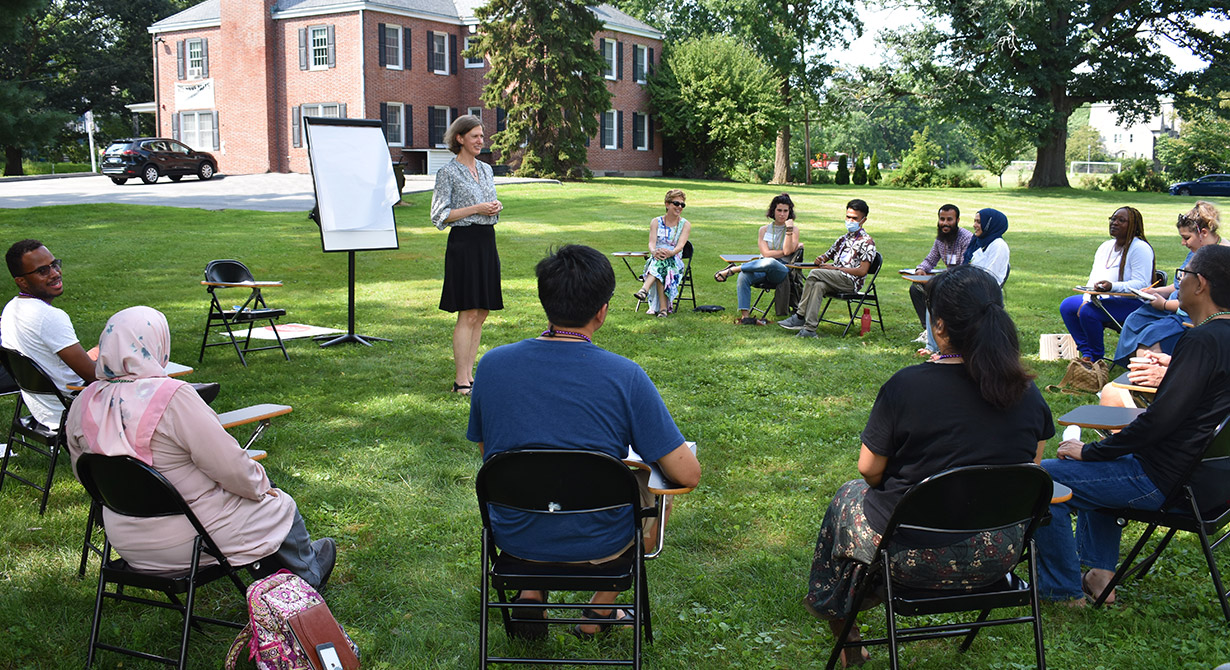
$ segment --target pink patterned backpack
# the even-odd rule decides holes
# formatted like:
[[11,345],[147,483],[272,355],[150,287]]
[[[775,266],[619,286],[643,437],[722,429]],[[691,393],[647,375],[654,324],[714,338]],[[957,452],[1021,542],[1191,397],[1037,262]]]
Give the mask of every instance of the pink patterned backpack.
[[[318,605],[324,607],[324,600],[316,590],[295,574],[283,569],[270,576],[252,583],[247,591],[250,620],[234,641],[227,655],[225,666],[226,670],[235,670],[242,648],[248,646],[249,655],[258,670],[315,670],[315,650],[304,650],[291,625],[291,620],[296,615]],[[353,653],[354,667],[357,667],[358,648],[342,630],[341,636],[350,649],[338,650],[344,659]],[[349,670],[352,664],[348,663],[344,666]]]

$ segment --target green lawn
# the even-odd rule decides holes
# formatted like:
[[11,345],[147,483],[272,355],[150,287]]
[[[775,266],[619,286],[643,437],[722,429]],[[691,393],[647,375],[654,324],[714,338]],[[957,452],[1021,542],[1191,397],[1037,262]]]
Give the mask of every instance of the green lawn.
[[[869,227],[887,261],[879,283],[888,333],[841,339],[835,326],[823,326],[819,340],[799,341],[780,328],[733,327],[734,286],[712,282],[720,253],[754,252],[756,229],[777,186],[603,178],[588,184],[506,186],[499,190],[506,207],[498,230],[507,308],[489,319],[482,349],[534,336],[546,325],[536,299],[533,266],[549,246],[578,241],[608,252],[643,248],[666,189],[679,185],[688,193],[698,302],[726,305],[726,312],[655,319],[632,312],[635,281],[617,260],[619,288],[597,344],[638,361],[653,378],[685,435],[698,442],[704,474],[700,489],[679,499],[663,556],[649,565],[657,642],[646,649],[647,668],[820,668],[831,636],[799,606],[821,516],[835,488],[855,476],[858,438],[879,385],[913,358],[918,325],[896,268],[913,266],[930,248],[938,205],[952,201],[963,209],[967,228],[976,209],[992,205],[1008,214],[1014,265],[1006,297],[1040,386],[1058,381],[1065,364],[1036,360],[1038,334],[1063,331],[1057,305],[1086,274],[1111,212],[1125,202],[1141,209],[1161,267],[1171,273],[1185,256],[1172,223],[1193,201],[1164,195],[1010,189],[939,191],[824,186],[791,188],[803,241],[811,255],[822,253],[843,229],[844,202],[857,195],[870,203]],[[296,408],[261,438],[271,478],[297,500],[313,534],[337,537],[341,558],[326,594],[332,610],[360,646],[366,668],[469,668],[477,666],[479,538],[473,483],[480,454],[464,437],[469,401],[450,394],[452,316],[437,310],[445,236],[428,223],[429,194],[416,194],[398,211],[400,250],[358,254],[358,331],[394,339],[392,343],[321,350],[309,342],[291,342],[289,364],[275,352],[254,353],[246,370],[223,348],[212,349],[191,379],[221,381],[219,412],[259,402],[285,402]],[[173,360],[195,365],[207,303],[198,279],[211,258],[240,258],[261,278],[283,280],[286,287],[266,292],[270,303],[288,308],[287,321],[346,327],[346,256],[321,253],[318,231],[304,215],[100,205],[0,210],[3,245],[24,237],[40,237],[64,263],[66,294],[55,303],[71,314],[82,342],[89,348],[109,314],[129,305],[146,303],[166,312],[173,334]],[[0,667],[68,668],[83,664],[97,571],[75,578],[88,499],[62,461],[46,516],[38,516],[34,492],[5,485],[0,498]],[[1207,668],[1230,659],[1230,644],[1195,542],[1182,538],[1153,576],[1121,589],[1118,606],[1097,612],[1044,607],[1047,658],[1052,668]],[[1027,626],[985,631],[964,657],[950,640],[906,646],[902,657],[917,668],[1030,668],[1033,656]],[[104,632],[160,640],[175,624],[120,614]],[[229,632],[210,632],[193,636],[194,667],[216,667],[230,642]],[[233,595],[219,586],[200,604],[232,615]],[[1046,393],[1056,417],[1085,400]],[[582,651],[582,643],[560,633],[547,646]],[[143,667],[109,653],[97,667]],[[869,667],[887,667],[887,653],[880,647]],[[599,646],[630,644],[630,636],[619,633]],[[879,608],[863,621],[882,630]],[[31,471],[36,459],[22,456],[17,467]]]

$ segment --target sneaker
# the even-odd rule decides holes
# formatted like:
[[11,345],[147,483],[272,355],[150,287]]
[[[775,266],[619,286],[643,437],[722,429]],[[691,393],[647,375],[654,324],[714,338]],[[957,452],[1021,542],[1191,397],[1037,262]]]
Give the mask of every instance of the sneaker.
[[927,344],[927,333],[924,329],[912,342],[923,344]]
[[11,448],[7,447],[7,444],[0,443],[0,449],[4,449],[8,458],[17,458],[19,455],[19,453]]
[[809,330],[805,328],[800,328],[797,333],[795,337],[806,338],[818,338],[817,332],[813,330]]
[[790,330],[798,330],[804,327],[805,323],[804,319],[797,314],[793,314],[786,319],[777,322],[777,325]]

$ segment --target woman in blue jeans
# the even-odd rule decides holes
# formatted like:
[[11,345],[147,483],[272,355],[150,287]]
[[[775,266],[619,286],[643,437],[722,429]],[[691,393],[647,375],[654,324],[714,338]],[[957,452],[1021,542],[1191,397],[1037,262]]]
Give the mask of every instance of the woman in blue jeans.
[[766,321],[750,317],[752,285],[763,280],[776,285],[787,278],[789,271],[783,261],[793,256],[799,247],[799,234],[795,220],[793,203],[787,192],[773,198],[765,215],[774,221],[759,228],[758,239],[760,258],[741,265],[732,265],[716,273],[714,277],[716,281],[723,282],[733,273],[739,274],[737,282],[737,300],[741,316],[736,319],[736,324],[751,325],[764,325]]

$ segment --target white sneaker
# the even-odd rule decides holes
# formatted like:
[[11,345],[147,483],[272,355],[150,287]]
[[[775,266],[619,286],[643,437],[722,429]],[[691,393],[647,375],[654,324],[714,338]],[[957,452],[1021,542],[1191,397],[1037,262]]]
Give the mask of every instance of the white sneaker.
[[804,319],[796,314],[792,314],[789,318],[777,322],[777,325],[789,330],[798,330],[804,327],[805,323]]
[[18,452],[8,448],[6,444],[0,443],[0,448],[2,448],[6,451],[9,458],[16,458],[20,455]]
[[916,343],[927,344],[927,334],[926,330],[924,330],[912,341]]

